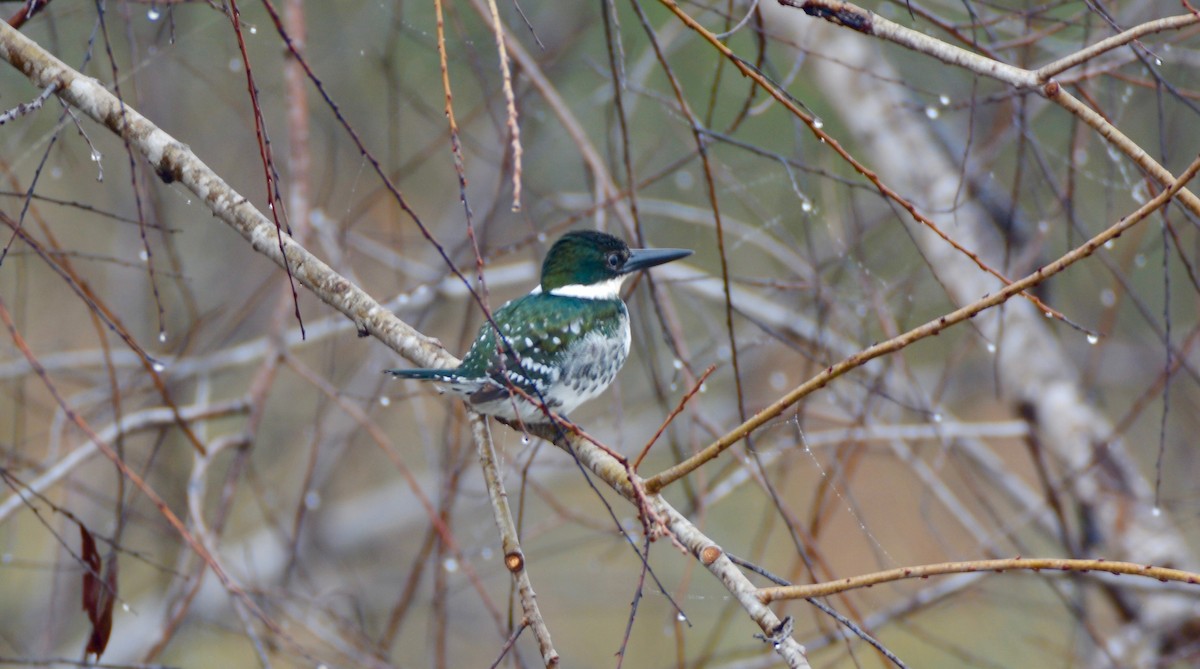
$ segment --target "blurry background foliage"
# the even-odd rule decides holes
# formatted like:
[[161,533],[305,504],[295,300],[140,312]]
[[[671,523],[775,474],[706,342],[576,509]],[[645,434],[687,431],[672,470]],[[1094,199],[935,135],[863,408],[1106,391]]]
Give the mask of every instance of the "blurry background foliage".
[[[165,401],[137,359],[52,265],[67,263],[147,351],[161,361],[168,395],[183,408],[251,398],[251,407],[191,424],[205,445],[253,430],[251,443],[216,457],[198,496],[224,565],[289,636],[283,641],[253,618],[242,619],[210,573],[193,601],[187,592],[203,569],[158,511],[99,455],[75,465],[37,500],[13,497],[87,443],[5,333],[0,339],[0,454],[4,477],[0,523],[0,659],[78,657],[91,627],[79,608],[79,522],[119,547],[119,602],[105,662],[199,667],[278,665],[487,667],[500,653],[514,600],[461,407],[429,388],[383,379],[381,368],[409,365],[301,289],[298,303],[309,337],[301,343],[285,274],[213,217],[189,191],[163,183],[102,127],[65,117],[57,100],[0,128],[1,206],[43,250],[15,238],[0,269],[0,297],[67,404],[98,430]],[[647,245],[695,248],[696,256],[653,273],[669,308],[656,307],[642,279],[633,292],[634,354],[612,390],[571,417],[610,447],[634,455],[709,364],[718,368],[641,465],[646,476],[680,460],[740,423],[731,350],[736,344],[746,413],[753,413],[832,363],[982,296],[956,296],[957,272],[922,240],[927,232],[657,1],[642,0],[647,22],[704,134],[725,237],[721,248],[697,143],[632,4],[617,1],[606,38],[606,3],[521,1],[499,3],[507,37],[530,55],[551,88],[513,65],[523,158],[521,211],[511,211],[513,165],[494,35],[475,2],[445,2],[448,61],[468,180],[466,191],[493,307],[532,288],[545,249],[565,229],[601,226],[633,240],[624,151],[630,152],[640,234]],[[1031,308],[1018,298],[995,310],[987,327],[971,321],[851,372],[754,434],[764,470],[739,446],[667,490],[667,497],[725,548],[797,583],[914,564],[1015,555],[1146,560],[1080,490],[1106,467],[1142,481],[1139,494],[1112,491],[1132,518],[1145,518],[1155,477],[1176,567],[1194,568],[1198,526],[1196,217],[1175,204],[1036,290],[1047,303],[1101,339],[1046,318],[1034,337],[1008,317]],[[799,99],[826,131],[937,224],[1011,278],[1021,277],[1113,224],[1160,190],[1127,157],[1045,98],[765,1],[726,44]],[[1011,573],[969,579],[904,582],[829,599],[912,667],[1123,666],[1148,656],[1153,666],[1191,666],[1199,649],[1171,631],[1200,621],[1193,588],[1190,619],[1153,623],[1151,583]],[[458,355],[483,320],[478,307],[387,191],[311,84],[300,101],[284,87],[285,47],[260,3],[242,1],[243,33],[286,203],[301,188],[311,208],[287,213],[308,249]],[[103,2],[111,62],[93,4],[57,0],[21,29],[61,59],[112,86],[115,69],[123,99],[190,148],[264,212],[268,204],[239,44],[219,2]],[[448,138],[432,1],[305,2],[305,57],[342,113],[458,267],[472,279],[476,270]],[[566,454],[500,426],[495,434],[538,597],[566,666],[611,666],[624,634],[640,566]],[[869,9],[936,38],[1031,69],[1146,20],[1188,11],[1175,2],[930,2],[864,2]],[[1198,151],[1196,27],[1155,33],[1059,76],[1175,175]],[[724,590],[692,560],[660,540],[649,560],[694,626],[681,626],[667,600],[650,587],[638,610],[624,666],[766,666],[775,660]],[[1069,383],[1111,439],[1133,459],[1071,461],[1044,432],[1035,389],[1006,376],[1025,364]],[[123,436],[124,459],[183,517],[193,470],[192,444],[169,422]],[[785,604],[815,667],[891,666],[804,602]],[[463,553],[444,546],[396,468],[339,402],[365,410],[445,517]],[[691,2],[682,9],[715,33],[728,30],[751,10],[745,2]],[[0,107],[9,109],[39,93],[17,71],[0,67]],[[263,394],[250,393],[278,336],[289,354]],[[584,154],[593,149],[622,194],[607,200]],[[310,112],[307,146],[289,136],[289,114],[299,104]],[[539,665],[528,633],[504,665]],[[721,257],[728,263],[735,341],[727,333]],[[308,180],[293,178],[291,156],[302,149],[312,158]],[[958,184],[949,200],[919,188],[936,178]],[[623,523],[638,531],[632,507],[606,492]],[[889,133],[921,136],[919,152],[898,141],[887,156]],[[467,574],[472,569],[500,615],[497,623]],[[148,277],[137,199],[156,276]],[[582,130],[587,148],[563,126],[562,113]],[[842,48],[869,49],[867,67]]]

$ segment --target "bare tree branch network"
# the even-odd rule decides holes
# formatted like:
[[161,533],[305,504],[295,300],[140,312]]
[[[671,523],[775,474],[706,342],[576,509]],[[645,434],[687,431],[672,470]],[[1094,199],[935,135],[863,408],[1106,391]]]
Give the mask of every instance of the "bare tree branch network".
[[[1126,0],[1048,2],[767,0],[594,2],[203,0],[0,1],[0,553],[0,667],[996,667],[1190,668],[1200,663],[1200,307],[1200,5]],[[541,258],[562,233],[599,228],[639,246],[688,247],[696,254],[626,282],[634,336],[630,360],[606,394],[550,424],[511,425],[477,415],[433,386],[386,378],[383,368],[453,366],[497,308],[538,285]]]

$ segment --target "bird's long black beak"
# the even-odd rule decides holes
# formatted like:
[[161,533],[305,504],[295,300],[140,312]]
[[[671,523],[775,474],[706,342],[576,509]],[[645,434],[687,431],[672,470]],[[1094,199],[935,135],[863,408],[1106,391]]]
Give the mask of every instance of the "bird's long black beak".
[[656,266],[692,255],[694,251],[686,249],[630,249],[630,255],[621,269],[621,273],[628,273]]

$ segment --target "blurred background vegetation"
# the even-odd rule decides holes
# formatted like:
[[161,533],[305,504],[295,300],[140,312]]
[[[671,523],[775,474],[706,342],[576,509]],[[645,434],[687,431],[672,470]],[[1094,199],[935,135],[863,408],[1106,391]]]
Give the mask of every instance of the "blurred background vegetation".
[[[263,3],[240,3],[244,59],[224,2],[55,1],[22,26],[22,33],[108,87],[194,152],[264,213],[270,204],[247,83],[249,66],[279,180],[278,210],[306,248],[456,355],[484,320],[477,304],[385,186],[338,118],[341,114],[457,268],[475,280],[474,230],[491,306],[530,290],[546,247],[568,228],[604,228],[643,245],[695,248],[696,255],[638,282],[629,297],[635,340],[631,360],[610,392],[570,417],[610,447],[633,457],[710,364],[717,367],[640,467],[647,476],[681,460],[833,363],[999,289],[833,151],[827,133],[953,238],[1010,278],[1020,278],[1116,223],[1163,188],[1099,134],[1041,96],[775,3],[691,2],[681,8],[820,119],[807,123],[781,106],[661,3],[498,3],[510,52],[523,168],[516,173],[494,30],[482,0],[444,2],[446,50],[467,186],[460,191],[444,106],[434,1],[286,2],[292,36],[326,95],[299,73]],[[296,318],[287,276],[181,187],[165,184],[110,132],[55,100],[0,127],[0,202],[7,253],[0,268],[0,299],[43,370],[40,376],[6,331],[0,351],[0,663],[78,663],[92,626],[80,608],[80,524],[96,537],[105,564],[120,563],[113,629],[103,661],[122,666],[490,666],[520,619],[462,407],[428,387],[386,380],[379,370],[408,364],[302,289]],[[1071,322],[1044,318],[1021,299],[853,371],[798,404],[665,494],[726,551],[800,584],[908,565],[1017,555],[1125,559],[1195,570],[1198,526],[1197,216],[1174,204],[1036,290]],[[910,667],[1192,666],[1199,652],[1200,602],[1193,589],[1128,579],[1007,573],[905,582],[830,598],[827,603],[861,625]],[[569,455],[501,426],[493,426],[535,589],[565,666],[612,666],[626,632],[641,565]],[[1176,175],[1197,155],[1197,27],[1158,31],[1061,74],[1058,79]],[[1174,2],[864,2],[869,9],[939,40],[1021,67],[1035,68],[1137,24],[1190,11]],[[726,591],[691,558],[659,540],[649,562],[690,621],[684,625],[663,593],[648,588],[633,622],[624,666],[753,667],[778,662]],[[191,528],[213,541],[220,562],[273,624],[248,611],[74,424],[69,409],[105,438]],[[802,602],[782,605],[815,667],[895,666],[822,613]],[[0,68],[0,108],[11,109],[39,93],[15,68]],[[456,543],[442,541],[401,466],[437,508]],[[501,666],[539,666],[539,654],[526,633]],[[195,440],[218,454],[202,466],[167,405],[184,412]],[[637,534],[635,509],[604,490],[623,525]],[[161,372],[161,387],[125,339],[137,342]],[[26,3],[0,2],[9,16]]]

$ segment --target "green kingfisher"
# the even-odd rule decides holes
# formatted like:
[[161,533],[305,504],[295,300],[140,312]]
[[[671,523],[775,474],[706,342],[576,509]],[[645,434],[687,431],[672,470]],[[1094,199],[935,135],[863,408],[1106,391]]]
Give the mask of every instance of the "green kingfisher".
[[[562,415],[600,394],[612,382],[628,356],[631,340],[628,312],[619,292],[629,274],[691,255],[691,249],[630,249],[624,241],[612,235],[593,231],[576,231],[565,234],[550,248],[541,267],[541,283],[528,294],[505,304],[493,314],[492,322],[485,323],[457,368],[384,370],[397,377],[440,382],[479,413],[529,424],[546,423],[550,420],[544,408]],[[497,329],[504,338],[503,344],[497,336]]]

